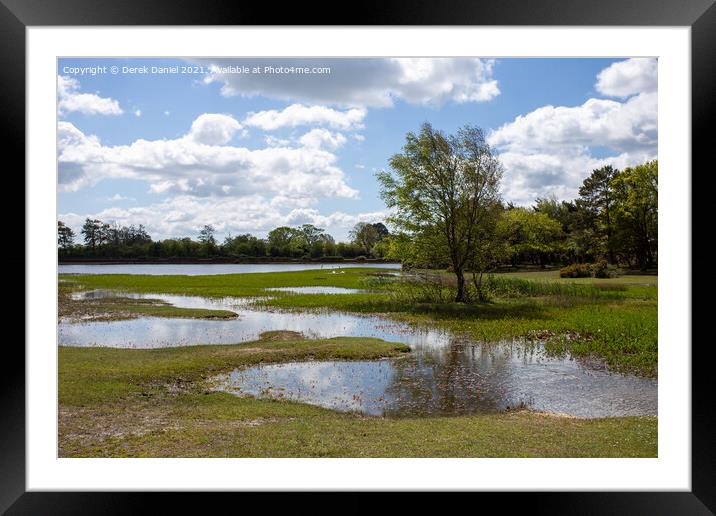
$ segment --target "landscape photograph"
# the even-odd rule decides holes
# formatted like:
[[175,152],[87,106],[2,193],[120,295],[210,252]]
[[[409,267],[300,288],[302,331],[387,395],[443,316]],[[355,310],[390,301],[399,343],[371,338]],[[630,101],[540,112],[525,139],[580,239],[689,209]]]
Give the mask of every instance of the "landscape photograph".
[[658,457],[658,83],[656,58],[504,58],[482,57],[258,58],[61,58],[57,60],[57,457],[223,458],[322,457]]

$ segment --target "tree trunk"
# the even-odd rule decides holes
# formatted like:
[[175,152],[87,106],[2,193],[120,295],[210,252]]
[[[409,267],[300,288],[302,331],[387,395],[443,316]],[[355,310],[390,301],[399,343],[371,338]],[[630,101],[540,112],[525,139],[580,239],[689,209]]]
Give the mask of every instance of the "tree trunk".
[[456,267],[454,271],[457,279],[457,294],[454,302],[465,302],[465,281],[464,274],[462,268]]

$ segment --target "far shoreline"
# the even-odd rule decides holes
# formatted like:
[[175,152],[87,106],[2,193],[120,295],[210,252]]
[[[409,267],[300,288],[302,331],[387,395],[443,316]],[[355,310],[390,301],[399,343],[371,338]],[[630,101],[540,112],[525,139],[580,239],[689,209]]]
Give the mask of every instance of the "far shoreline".
[[120,265],[124,264],[131,265],[174,265],[189,264],[193,265],[202,264],[208,265],[215,264],[297,264],[324,264],[328,265],[353,264],[401,264],[400,260],[368,259],[360,260],[354,259],[334,260],[324,260],[320,259],[312,260],[283,258],[251,259],[229,258],[189,258],[153,259],[89,258],[63,258],[58,260],[58,265]]

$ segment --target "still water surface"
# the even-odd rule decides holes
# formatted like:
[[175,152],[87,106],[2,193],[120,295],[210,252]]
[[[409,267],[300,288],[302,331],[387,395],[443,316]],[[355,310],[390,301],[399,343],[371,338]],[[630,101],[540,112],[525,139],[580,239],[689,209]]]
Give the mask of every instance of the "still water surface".
[[[124,294],[135,297],[160,299],[181,307],[235,310],[239,317],[231,320],[203,320],[144,318],[123,321],[76,323],[62,322],[58,325],[60,345],[147,348],[188,345],[239,343],[256,339],[261,332],[271,330],[294,330],[312,337],[358,336],[375,337],[408,344],[413,351],[397,359],[345,362],[341,361],[274,364],[235,370],[216,379],[218,388],[234,394],[291,399],[343,411],[355,411],[375,415],[399,416],[454,415],[499,411],[522,405],[535,409],[584,417],[632,415],[657,415],[657,381],[653,379],[614,374],[566,355],[558,357],[548,355],[542,345],[519,342],[481,343],[437,329],[414,327],[381,317],[328,312],[298,313],[262,310],[247,306],[252,301],[244,298],[210,299],[192,296]],[[104,290],[78,294],[89,298],[115,294]]]
[[337,269],[363,267],[393,269],[400,269],[401,265],[392,263],[290,263],[274,263],[272,264],[65,264],[59,265],[58,270],[60,274],[70,273],[75,274],[126,274],[149,275],[210,275],[248,273],[257,273],[291,271],[323,269]]

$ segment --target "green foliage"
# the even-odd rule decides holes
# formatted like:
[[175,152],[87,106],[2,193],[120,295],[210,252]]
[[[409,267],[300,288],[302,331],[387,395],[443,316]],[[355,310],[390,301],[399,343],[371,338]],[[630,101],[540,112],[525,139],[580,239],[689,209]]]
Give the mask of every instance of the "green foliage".
[[619,173],[611,166],[606,166],[594,170],[590,176],[585,179],[579,190],[580,197],[577,201],[577,205],[582,208],[594,232],[594,237],[592,245],[597,254],[608,254],[611,262],[615,261],[615,247],[613,239],[614,229],[614,213],[615,193],[612,187],[612,180]]
[[350,236],[353,243],[361,248],[365,253],[376,257],[376,246],[380,244],[384,239],[391,235],[385,225],[379,222],[375,223],[358,222],[350,232]]
[[626,169],[616,174],[610,183],[615,193],[615,210],[616,240],[628,256],[633,256],[638,266],[642,269],[646,269],[654,265],[658,248],[658,161],[654,160],[647,163]]
[[561,250],[562,228],[558,222],[545,213],[523,208],[515,208],[504,211],[498,223],[500,232],[506,240],[513,264],[520,262],[536,262],[542,265],[552,261],[551,257]]
[[66,251],[72,248],[74,244],[74,233],[72,229],[65,225],[62,221],[58,221],[57,235],[58,246],[61,250]]
[[430,124],[424,123],[418,135],[408,132],[402,153],[393,155],[390,160],[390,171],[382,171],[377,175],[383,198],[388,206],[395,209],[395,214],[390,220],[397,228],[415,239],[412,251],[417,261],[426,260],[424,252],[428,252],[428,261],[446,261],[452,266],[456,276],[457,286],[456,301],[464,301],[466,296],[464,270],[474,255],[477,243],[487,234],[486,228],[494,224],[495,207],[500,204],[499,185],[502,174],[501,164],[486,142],[483,131],[479,128],[467,126],[450,135],[434,130]]

